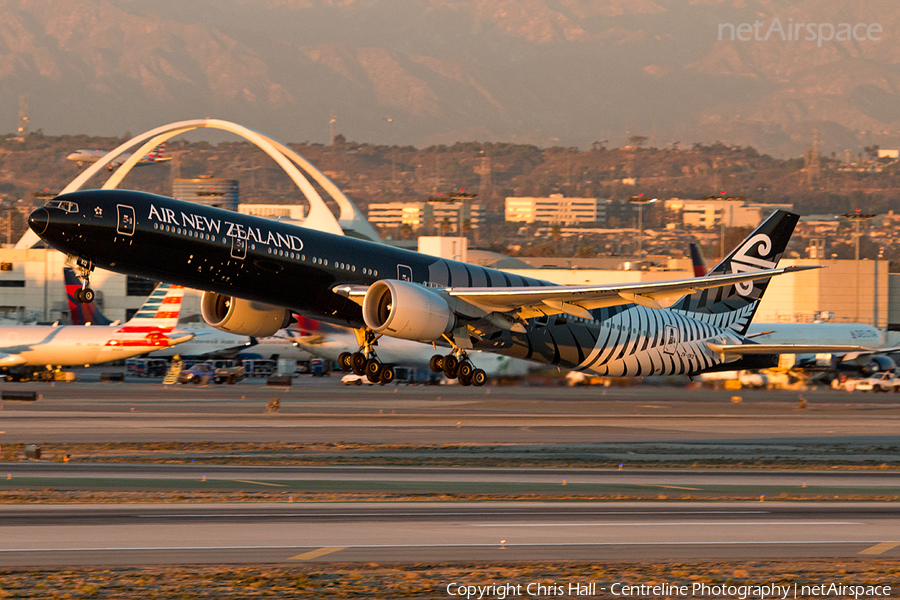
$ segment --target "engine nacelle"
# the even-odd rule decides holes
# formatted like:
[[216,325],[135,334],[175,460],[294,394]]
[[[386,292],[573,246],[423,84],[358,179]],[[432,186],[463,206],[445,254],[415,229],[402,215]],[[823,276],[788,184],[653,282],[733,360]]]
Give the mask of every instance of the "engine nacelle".
[[432,341],[453,330],[457,317],[440,295],[422,286],[412,283],[395,280],[380,280],[371,285],[366,293],[363,304],[363,315],[366,325],[378,334],[383,333],[388,336],[419,341]]
[[290,322],[291,313],[286,309],[258,302],[241,299],[210,292],[204,292],[201,299],[201,314],[205,321],[211,326],[230,333],[258,337],[266,337],[272,335],[282,328],[286,327]]

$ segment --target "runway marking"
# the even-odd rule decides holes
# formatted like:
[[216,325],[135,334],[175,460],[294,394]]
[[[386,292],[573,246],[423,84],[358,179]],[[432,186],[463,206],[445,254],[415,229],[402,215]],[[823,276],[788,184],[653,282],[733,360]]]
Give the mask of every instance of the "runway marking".
[[900,546],[900,543],[894,542],[883,542],[870,547],[862,551],[858,554],[873,555],[879,555],[884,553],[896,547]]
[[289,560],[309,560],[346,549],[346,547],[324,547],[313,551],[311,551],[290,557]]
[[280,484],[261,482],[257,481],[245,480],[226,480],[229,481],[243,483],[253,484],[258,485],[278,487],[289,487],[284,484]]
[[821,526],[826,525],[859,525],[864,524],[859,522],[840,522],[790,521],[759,521],[737,522],[722,521],[708,522],[686,522],[627,522],[605,523],[517,523],[495,524],[471,524],[472,527],[617,527],[640,526],[720,526],[724,525],[733,526],[785,525]]
[[635,485],[645,487],[651,487],[671,489],[689,490],[698,491],[703,491],[703,488],[688,487],[668,485],[652,484],[633,484]]
[[[582,547],[669,546],[735,546],[746,545],[750,546],[767,545],[827,545],[869,543],[876,543],[870,540],[789,540],[785,541],[758,540],[754,541],[689,541],[667,542],[581,542],[539,543],[506,543],[507,547]],[[293,550],[304,548],[304,546],[273,546],[253,545],[251,546],[179,546],[157,547],[88,547],[66,548],[14,548],[0,549],[0,554],[14,553],[65,552],[153,551],[158,551],[255,550]],[[373,544],[351,545],[344,548],[363,549],[420,548],[481,548],[479,547],[496,548],[497,543],[422,544]]]
[[[434,512],[424,513],[371,512],[367,513],[219,513],[205,513],[161,515],[136,515],[137,518],[156,519],[201,518],[230,518],[239,517],[243,518],[300,517],[376,517],[392,516],[415,517],[439,517],[502,516],[511,516],[548,515],[544,512]],[[643,515],[712,515],[717,514],[728,515],[771,514],[771,511],[632,511],[628,512],[608,511],[596,512],[566,512],[564,516],[620,516]]]

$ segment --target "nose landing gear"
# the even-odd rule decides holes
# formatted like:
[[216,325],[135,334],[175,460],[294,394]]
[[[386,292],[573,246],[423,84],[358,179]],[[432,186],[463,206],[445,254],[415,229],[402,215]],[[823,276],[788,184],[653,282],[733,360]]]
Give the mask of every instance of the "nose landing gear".
[[392,365],[384,364],[378,359],[374,349],[378,338],[369,328],[355,330],[360,347],[356,353],[345,352],[340,354],[338,358],[338,364],[343,371],[351,371],[359,376],[365,376],[370,382],[384,385],[393,382],[396,375]]
[[74,270],[76,275],[82,282],[82,287],[74,291],[73,297],[76,302],[81,303],[91,303],[94,299],[95,295],[93,290],[89,287],[90,273],[93,271],[94,267],[91,261],[79,258],[75,261]]
[[452,352],[446,356],[440,355],[433,355],[428,364],[433,372],[442,372],[449,379],[457,378],[462,386],[472,385],[483,386],[487,379],[485,371],[475,367],[464,350],[455,344],[451,338],[444,336],[452,345]]

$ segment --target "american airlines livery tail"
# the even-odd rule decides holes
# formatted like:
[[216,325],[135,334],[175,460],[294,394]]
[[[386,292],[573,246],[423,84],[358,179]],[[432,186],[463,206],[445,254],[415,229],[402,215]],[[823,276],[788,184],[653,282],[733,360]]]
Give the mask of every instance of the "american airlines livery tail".
[[157,286],[141,307],[129,321],[124,324],[123,329],[129,332],[147,331],[170,332],[176,327],[179,317],[184,294],[183,286],[162,283]]
[[[14,368],[30,366],[68,366],[97,364],[132,357],[172,346],[193,339],[193,334],[174,330],[179,316],[184,292],[183,287],[169,284],[160,284],[150,296],[132,319],[122,325],[111,324],[104,326],[97,325],[43,326],[22,326],[0,327],[0,368],[6,368],[8,374],[14,378],[27,377],[27,372]],[[100,311],[95,309],[93,315],[107,321]]]
[[265,338],[286,325],[294,313],[356,330],[358,349],[340,363],[386,383],[393,379],[392,367],[379,359],[375,342],[381,336],[438,344],[450,352],[432,356],[429,365],[463,384],[483,385],[487,374],[477,366],[477,350],[612,376],[695,374],[723,367],[738,368],[774,364],[783,349],[751,343],[744,335],[772,276],[814,267],[777,267],[799,216],[777,210],[708,275],[678,280],[566,286],[361,240],[151,194],[126,190],[86,190],[58,196],[29,215],[29,227],[51,246],[77,259],[77,272],[87,287],[92,269],[99,268],[202,289],[201,312],[208,325],[233,333]]

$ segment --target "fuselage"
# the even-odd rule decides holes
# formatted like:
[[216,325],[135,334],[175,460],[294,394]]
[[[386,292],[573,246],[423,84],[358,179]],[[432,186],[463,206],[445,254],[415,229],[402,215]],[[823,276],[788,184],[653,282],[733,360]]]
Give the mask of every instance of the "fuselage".
[[[103,150],[80,149],[66,156],[67,160],[76,162],[80,165],[86,163],[94,163],[100,160],[109,153]],[[123,153],[118,156],[108,164],[108,168],[115,168],[121,165],[133,155],[130,153]],[[156,158],[149,155],[136,162],[136,166],[143,166],[160,162],[164,162],[169,159]]]
[[183,332],[162,332],[124,326],[20,326],[0,327],[0,367],[21,366],[67,366],[97,364],[131,357],[169,347],[192,336]]
[[875,348],[881,347],[884,343],[884,333],[869,325],[858,323],[752,323],[747,333],[753,336],[753,340],[760,343],[809,344],[859,345]]
[[[368,286],[382,279],[406,280],[434,288],[552,286],[547,282],[348,237],[339,236],[246,215],[139,192],[117,191],[76,192],[59,197],[29,217],[30,227],[54,247],[98,267],[282,307],[327,322],[357,328],[364,326],[360,305],[332,291],[336,286],[348,284]],[[615,376],[693,374],[720,365],[722,357],[708,348],[707,342],[741,343],[742,337],[711,319],[702,321],[677,311],[627,304],[591,310],[592,320],[563,314],[528,320],[524,333],[489,327],[475,328],[474,348],[570,368],[579,368]]]

